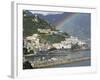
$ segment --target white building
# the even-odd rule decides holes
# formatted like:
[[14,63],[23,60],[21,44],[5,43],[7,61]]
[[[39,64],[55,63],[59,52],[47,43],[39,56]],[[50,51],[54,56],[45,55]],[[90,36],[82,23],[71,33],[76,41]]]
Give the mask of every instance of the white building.
[[51,29],[40,29],[39,27],[38,31],[41,33],[50,33]]
[[25,41],[25,45],[28,50],[28,53],[31,49],[32,50],[36,51],[34,50],[39,48],[39,41],[38,34],[34,34],[31,36],[26,37]]
[[61,49],[61,47],[60,43],[55,43],[51,45],[53,46],[53,47],[57,49]]

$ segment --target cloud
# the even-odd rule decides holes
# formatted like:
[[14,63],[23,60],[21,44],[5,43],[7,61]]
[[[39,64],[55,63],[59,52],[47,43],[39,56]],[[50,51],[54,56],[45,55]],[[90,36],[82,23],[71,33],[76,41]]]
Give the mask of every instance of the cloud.
[[52,12],[48,11],[29,11],[33,14],[42,14],[43,16],[52,15],[59,14],[63,14],[65,12],[54,12],[50,11]]

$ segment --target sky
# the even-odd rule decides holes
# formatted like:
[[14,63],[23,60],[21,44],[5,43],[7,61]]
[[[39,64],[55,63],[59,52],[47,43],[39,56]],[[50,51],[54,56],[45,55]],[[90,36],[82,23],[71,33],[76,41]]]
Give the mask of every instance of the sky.
[[44,16],[50,15],[63,14],[65,12],[53,12],[41,11],[31,11],[33,10],[29,11],[33,14],[42,14]]

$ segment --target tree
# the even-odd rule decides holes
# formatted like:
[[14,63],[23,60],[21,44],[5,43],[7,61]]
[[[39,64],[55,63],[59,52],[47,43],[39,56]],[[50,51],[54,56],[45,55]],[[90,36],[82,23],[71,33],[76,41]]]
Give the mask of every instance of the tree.
[[27,61],[23,63],[23,69],[32,69],[34,67],[32,67],[30,62],[28,61]]
[[71,50],[80,49],[80,45],[79,47],[78,43],[74,44],[72,44]]

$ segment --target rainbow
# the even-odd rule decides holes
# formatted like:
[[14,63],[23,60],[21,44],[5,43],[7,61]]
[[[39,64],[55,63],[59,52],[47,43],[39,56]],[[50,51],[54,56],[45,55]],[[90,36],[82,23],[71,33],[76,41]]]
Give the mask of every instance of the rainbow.
[[70,21],[80,15],[80,13],[74,13],[72,14],[68,15],[70,16],[65,16],[61,21],[57,22],[56,28],[60,28],[64,26],[64,24]]

